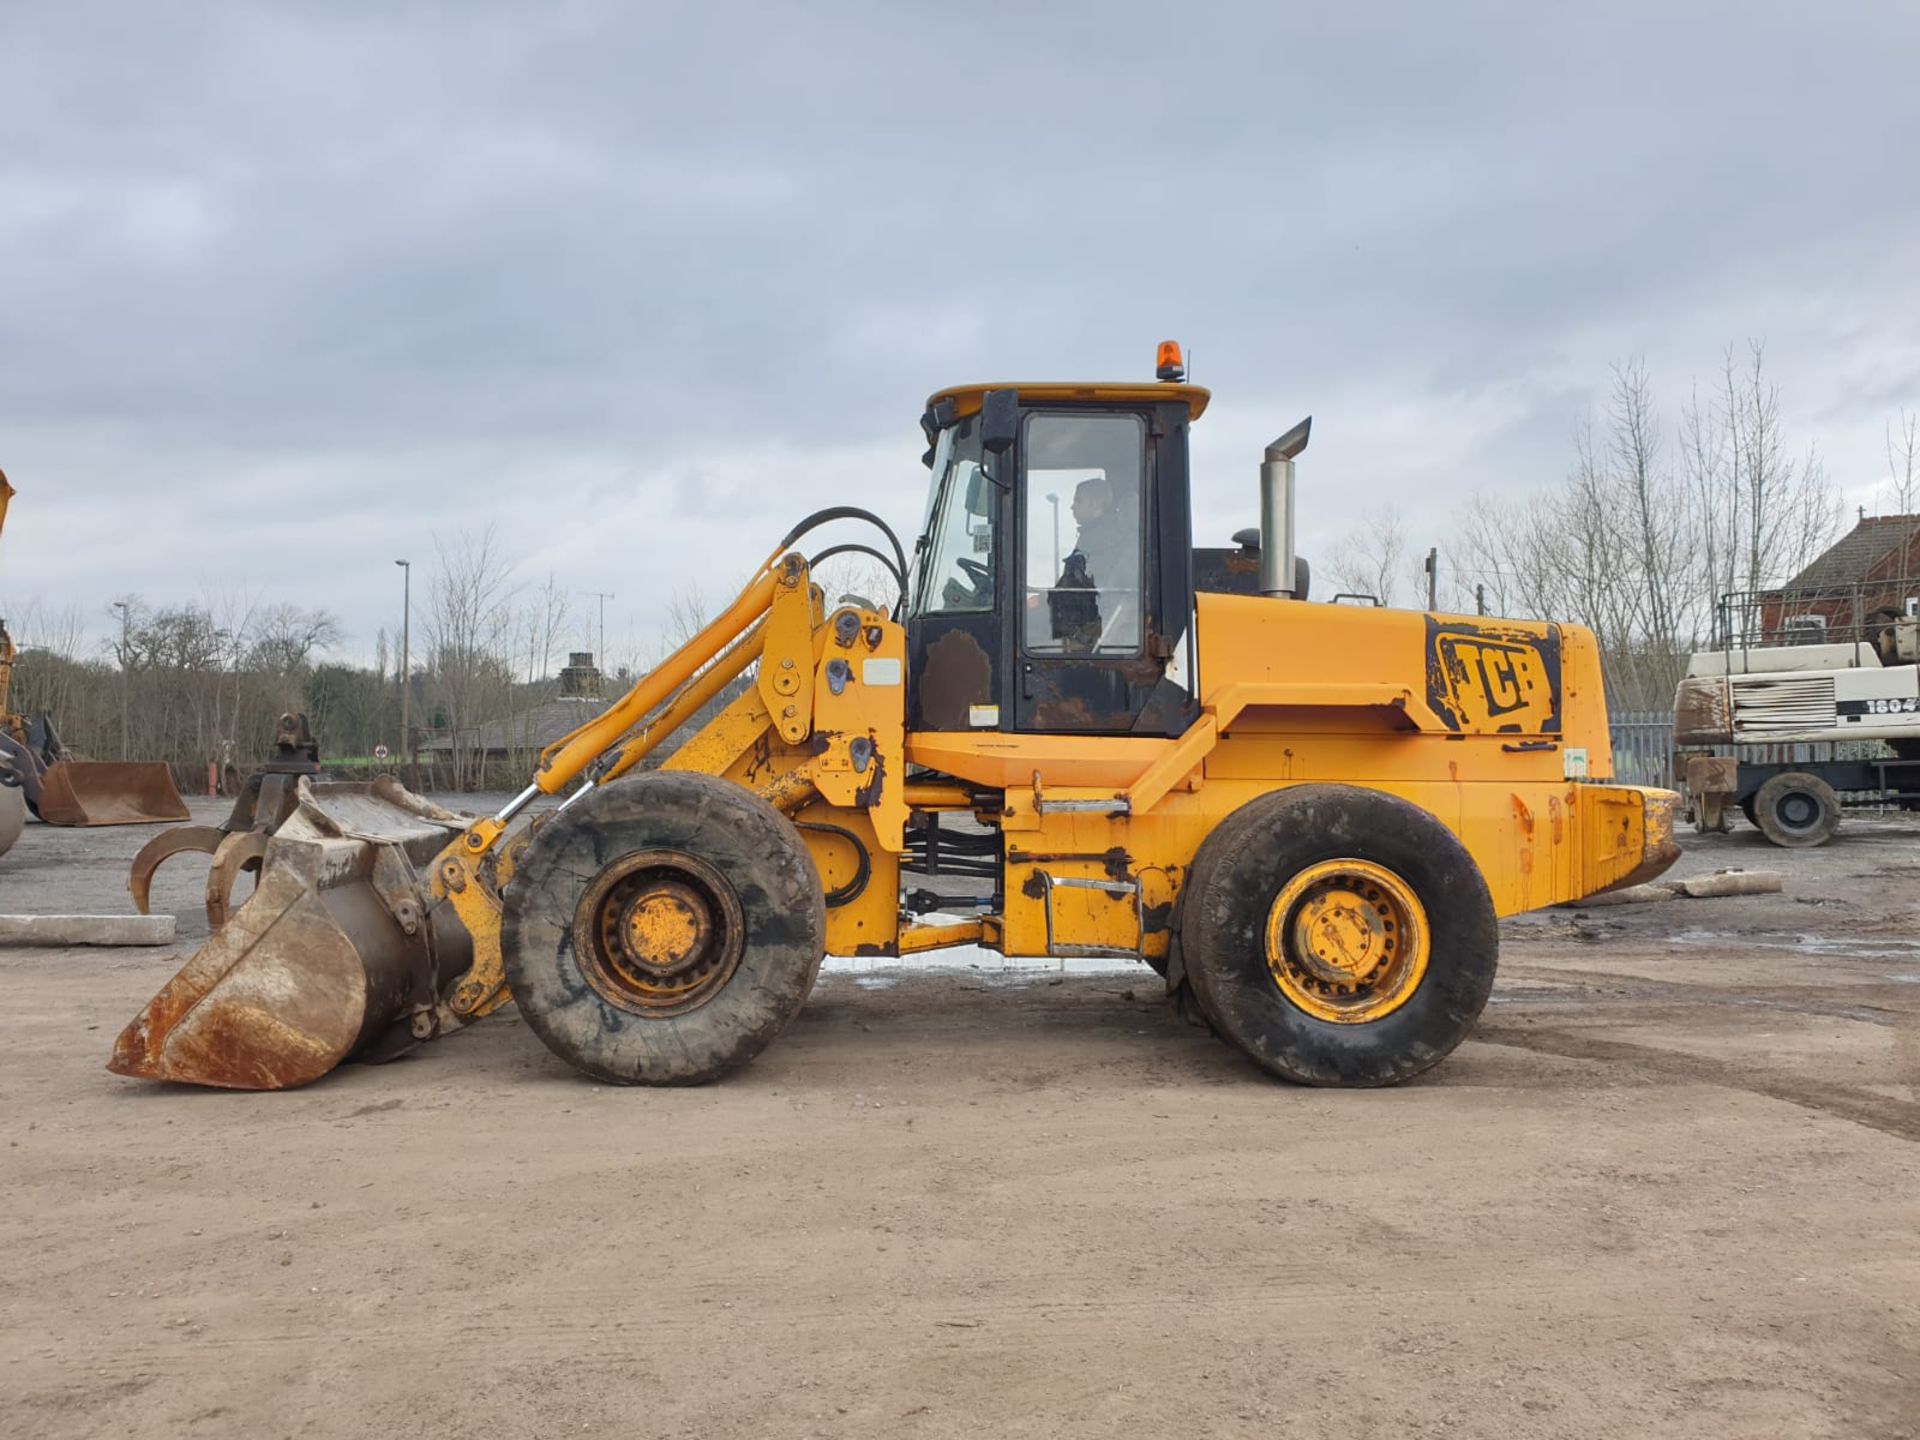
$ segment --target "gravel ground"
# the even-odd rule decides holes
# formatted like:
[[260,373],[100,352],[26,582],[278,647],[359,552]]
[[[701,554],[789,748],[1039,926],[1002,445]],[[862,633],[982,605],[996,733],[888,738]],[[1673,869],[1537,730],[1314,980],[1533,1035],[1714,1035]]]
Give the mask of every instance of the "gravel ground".
[[[1171,1011],[1152,974],[829,973],[795,1026],[742,1076],[702,1091],[623,1091],[590,1084],[552,1058],[511,1011],[388,1067],[350,1066],[305,1091],[249,1096],[143,1085],[101,1068],[113,1035],[199,941],[199,870],[185,859],[164,870],[155,900],[183,917],[174,951],[0,949],[0,1435],[17,1436],[1063,1435],[1892,1437],[1920,1435],[1920,826],[1856,819],[1829,848],[1790,855],[1745,834],[1687,841],[1681,875],[1736,864],[1785,872],[1783,895],[1543,913],[1508,923],[1500,984],[1476,1037],[1424,1080],[1387,1092],[1313,1092],[1269,1082]],[[124,866],[148,830],[58,831],[33,825],[0,865],[0,910],[125,911]]]

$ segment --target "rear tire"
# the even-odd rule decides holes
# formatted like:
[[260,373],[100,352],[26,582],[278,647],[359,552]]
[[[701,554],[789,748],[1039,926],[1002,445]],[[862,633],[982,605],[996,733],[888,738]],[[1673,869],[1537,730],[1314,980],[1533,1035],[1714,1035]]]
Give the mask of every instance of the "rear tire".
[[1753,800],[1753,817],[1756,824],[1773,844],[1787,848],[1809,848],[1826,843],[1838,829],[1841,817],[1838,798],[1832,788],[1819,777],[1801,772],[1788,772],[1771,777],[1757,791]]
[[509,987],[529,1025],[548,1047],[577,1068],[611,1084],[690,1085],[716,1080],[753,1060],[805,1004],[824,955],[825,905],[817,868],[793,824],[763,801],[730,781],[695,773],[658,772],[608,784],[540,827],[504,894],[503,957]]
[[[1335,785],[1305,785],[1255,798],[1214,829],[1195,858],[1182,899],[1179,938],[1186,979],[1208,1023],[1263,1068],[1288,1080],[1323,1086],[1382,1086],[1408,1079],[1437,1063],[1468,1035],[1491,993],[1499,939],[1493,903],[1480,869],[1457,839],[1427,811],[1380,792]],[[1359,976],[1349,988],[1328,959],[1349,956]],[[1334,934],[1330,951],[1309,939]]]

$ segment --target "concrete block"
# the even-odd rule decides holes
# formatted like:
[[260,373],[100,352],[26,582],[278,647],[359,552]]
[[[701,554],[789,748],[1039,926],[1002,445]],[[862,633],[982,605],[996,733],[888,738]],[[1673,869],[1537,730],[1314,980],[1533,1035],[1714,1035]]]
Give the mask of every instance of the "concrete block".
[[0,915],[0,944],[51,946],[99,945],[104,946],[167,946],[175,941],[176,917],[171,914],[151,915]]
[[1735,870],[1670,882],[1676,892],[1691,898],[1706,898],[1779,893],[1782,889],[1782,874],[1775,871],[1747,871]]

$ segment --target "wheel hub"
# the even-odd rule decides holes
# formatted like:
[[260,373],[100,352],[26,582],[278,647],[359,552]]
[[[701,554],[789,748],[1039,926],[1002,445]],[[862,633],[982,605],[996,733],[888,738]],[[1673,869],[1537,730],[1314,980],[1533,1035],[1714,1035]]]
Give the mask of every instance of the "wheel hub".
[[1265,932],[1266,958],[1273,981],[1290,1002],[1316,1018],[1341,1023],[1363,1023],[1385,1017],[1410,999],[1426,973],[1430,942],[1425,907],[1406,880],[1382,866],[1361,859],[1338,859],[1306,867],[1284,886],[1270,908]]
[[726,878],[705,862],[681,852],[649,851],[621,856],[599,872],[578,905],[573,936],[585,978],[598,994],[621,1008],[649,1018],[661,1018],[697,1009],[718,993],[732,976],[743,950],[744,924],[739,902]]
[[703,898],[691,887],[674,879],[659,879],[633,896],[620,918],[622,929],[621,939],[628,957],[641,967],[662,977],[678,974],[697,961],[712,933],[712,916]]
[[1812,797],[1800,792],[1790,792],[1781,798],[1776,807],[1776,814],[1782,824],[1797,830],[1809,828],[1818,816],[1818,807]]
[[1293,927],[1292,945],[1302,964],[1320,979],[1332,983],[1350,983],[1365,978],[1378,964],[1390,943],[1386,919],[1361,894],[1346,888],[1333,888],[1315,895],[1300,906]]

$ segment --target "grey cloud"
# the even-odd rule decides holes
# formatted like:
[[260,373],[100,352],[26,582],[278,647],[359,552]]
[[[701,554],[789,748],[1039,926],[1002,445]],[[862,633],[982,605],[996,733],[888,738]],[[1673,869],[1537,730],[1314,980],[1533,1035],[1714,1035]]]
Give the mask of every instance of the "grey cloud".
[[[1465,488],[1523,489],[1560,473],[1569,431],[1618,355],[1648,354],[1669,405],[1729,340],[1767,335],[1794,414],[1853,483],[1868,482],[1886,412],[1918,403],[1913,250],[1920,205],[1903,175],[1920,112],[1908,75],[1920,23],[1911,7],[1718,4],[1549,6],[765,5],[13,7],[0,22],[10,102],[0,121],[0,462],[24,491],[0,565],[0,595],[100,606],[108,592],[180,596],[237,541],[252,580],[282,598],[339,608],[363,648],[391,610],[389,550],[430,556],[430,532],[492,521],[513,551],[578,573],[581,586],[666,595],[820,502],[863,498],[910,527],[920,514],[915,416],[926,392],[962,378],[1144,374],[1155,339],[1186,339],[1228,425],[1319,412],[1307,533],[1335,534],[1364,504],[1395,500],[1429,530]],[[365,551],[311,576],[272,558],[317,535]],[[1212,444],[1207,504],[1231,517],[1241,462]],[[695,519],[707,553],[671,543],[674,524]],[[1455,458],[1419,466],[1425,431]]]

